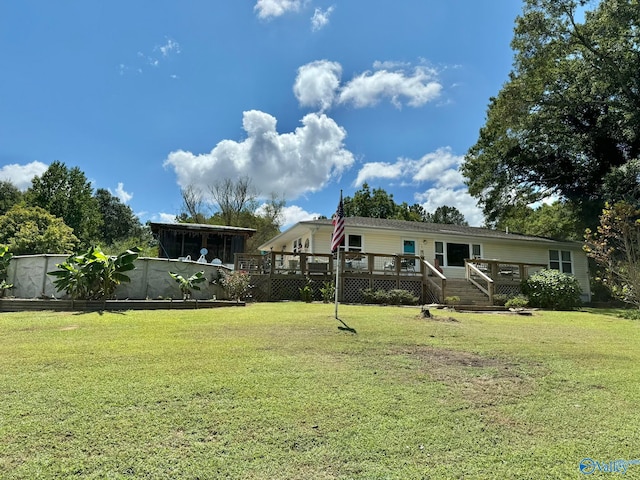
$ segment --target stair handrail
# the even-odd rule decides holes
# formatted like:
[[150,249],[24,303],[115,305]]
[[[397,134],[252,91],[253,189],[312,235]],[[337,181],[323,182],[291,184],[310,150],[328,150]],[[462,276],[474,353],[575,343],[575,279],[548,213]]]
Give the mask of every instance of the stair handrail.
[[[465,261],[466,271],[466,278],[469,282],[473,284],[484,293],[488,296],[490,303],[493,304],[493,297],[495,289],[494,286],[494,281],[487,275],[479,269],[471,262]],[[486,282],[486,288],[478,282],[473,278],[472,273],[476,275]]]
[[[425,282],[428,282],[440,291],[440,301],[444,303],[446,286],[447,277],[437,268],[429,262],[426,259],[422,258],[422,263],[427,267],[423,269],[423,278]],[[433,276],[437,277],[440,282],[440,285],[430,277],[429,274]]]

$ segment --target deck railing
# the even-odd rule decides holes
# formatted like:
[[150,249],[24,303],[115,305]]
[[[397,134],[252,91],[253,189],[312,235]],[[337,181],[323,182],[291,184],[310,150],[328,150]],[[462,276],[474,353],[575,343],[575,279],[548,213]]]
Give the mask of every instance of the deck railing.
[[513,262],[480,258],[480,259],[465,259],[466,279],[475,285],[493,300],[493,295],[498,294],[514,295],[520,293],[521,282],[526,279],[534,272],[547,267],[547,264],[537,263]]
[[[316,275],[333,275],[338,262],[333,254],[321,254],[289,252],[271,252],[265,255],[253,254],[236,254],[234,269],[245,271],[255,275],[280,274]],[[340,273],[410,276],[418,276],[423,275],[423,265],[420,258],[414,255],[396,255],[354,252],[341,252],[339,257]]]

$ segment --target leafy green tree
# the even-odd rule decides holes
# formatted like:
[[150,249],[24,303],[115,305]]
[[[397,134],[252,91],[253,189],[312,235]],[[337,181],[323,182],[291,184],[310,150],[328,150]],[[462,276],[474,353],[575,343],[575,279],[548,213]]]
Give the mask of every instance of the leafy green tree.
[[425,222],[441,224],[449,224],[467,226],[469,225],[462,213],[455,207],[444,205],[446,206],[441,206],[436,209],[433,214],[425,214]]
[[356,191],[352,197],[347,196],[343,200],[343,205],[345,216],[355,216],[377,218],[394,218],[396,211],[396,205],[393,199],[393,195],[391,195],[381,188],[374,189],[371,193],[369,185],[364,183],[361,189]]
[[28,207],[16,205],[4,215],[0,216],[0,244],[6,244],[13,255],[53,253],[71,253],[79,242],[72,229],[65,224],[62,219],[56,217],[40,207]]
[[200,290],[201,288],[198,284],[206,281],[207,279],[204,274],[204,271],[199,271],[190,276],[191,277],[186,278],[180,274],[173,272],[169,272],[169,275],[175,280],[179,287],[183,296],[183,300],[187,300],[191,298],[192,290]]
[[640,209],[625,202],[619,202],[614,205],[607,205],[603,210],[600,220],[600,224],[595,232],[588,230],[585,235],[585,244],[584,248],[588,256],[594,259],[599,268],[598,278],[611,292],[616,297],[640,308]]
[[110,245],[117,241],[136,237],[141,235],[142,225],[129,206],[121,202],[120,199],[113,195],[107,189],[97,189],[94,196],[97,201],[98,206],[102,219],[101,225],[99,229],[98,238],[106,245]]
[[36,176],[32,181],[32,185],[25,194],[26,201],[29,206],[40,207],[46,210],[56,217],[62,218],[84,245],[88,245],[98,238],[102,221],[98,201],[94,196],[91,184],[86,178],[85,174],[77,167],[69,169],[64,163],[55,160],[40,177]]
[[492,224],[513,205],[529,205],[552,194],[558,195],[575,206],[583,222],[588,225],[597,224],[597,214],[606,199],[615,200],[616,192],[607,191],[606,179],[617,170],[640,157],[640,43],[640,9],[636,0],[602,0],[584,13],[584,21],[578,20],[587,2],[574,0],[526,0],[522,15],[517,19],[512,46],[515,53],[514,65],[508,80],[496,97],[490,99],[486,122],[480,131],[479,138],[466,155],[462,168],[470,193],[478,198],[488,223]]
[[0,181],[0,215],[3,215],[15,205],[21,201],[22,197],[22,192],[12,183],[8,181]]
[[558,201],[551,204],[544,204],[536,209],[522,205],[517,205],[506,211],[495,227],[500,230],[507,230],[511,232],[557,239],[562,240],[581,240],[584,234],[585,226],[579,219],[572,204],[566,202]]

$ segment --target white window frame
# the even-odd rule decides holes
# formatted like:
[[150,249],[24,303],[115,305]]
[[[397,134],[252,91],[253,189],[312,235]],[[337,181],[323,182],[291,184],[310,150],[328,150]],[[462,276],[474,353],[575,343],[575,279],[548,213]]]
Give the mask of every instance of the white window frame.
[[[443,241],[435,241],[434,249],[435,253],[435,258],[441,257],[443,262],[439,262],[441,267],[456,268],[464,268],[464,265],[455,265],[453,266],[449,265],[449,260],[447,252],[447,248],[449,244],[464,245],[468,245],[469,249],[469,258],[482,258],[483,254],[483,245],[480,243],[469,243],[459,242],[451,241],[453,242]],[[479,247],[480,254],[478,256],[474,255],[474,247]],[[442,245],[443,251],[439,253],[437,250],[438,244]]]
[[[565,273],[573,275],[575,270],[574,269],[573,261],[574,257],[571,250],[549,249],[549,268]],[[570,260],[565,260],[563,254],[568,254]],[[557,258],[552,258],[552,252],[556,252]],[[570,271],[566,271],[566,267],[567,265]]]

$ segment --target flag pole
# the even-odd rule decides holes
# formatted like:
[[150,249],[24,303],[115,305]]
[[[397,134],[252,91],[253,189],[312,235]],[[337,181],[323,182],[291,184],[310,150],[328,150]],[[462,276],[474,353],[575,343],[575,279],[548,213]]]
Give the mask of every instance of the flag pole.
[[340,256],[340,249],[339,246],[336,255],[336,260],[337,258],[336,264],[335,287],[335,318],[338,319],[338,298],[339,276],[339,272],[341,267]]
[[341,266],[340,246],[344,239],[345,235],[344,229],[345,225],[343,202],[343,193],[341,189],[340,194],[340,199],[337,210],[333,217],[333,222],[334,228],[331,243],[331,251],[336,253],[335,293],[335,318],[339,320],[338,315],[338,301],[339,279],[339,274]]

